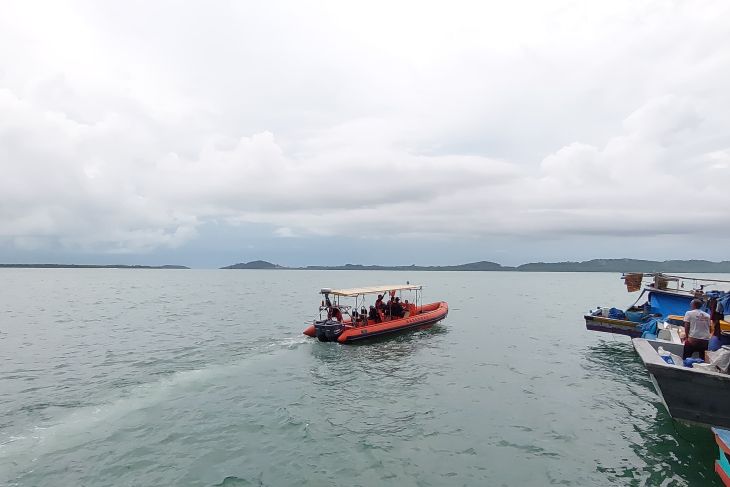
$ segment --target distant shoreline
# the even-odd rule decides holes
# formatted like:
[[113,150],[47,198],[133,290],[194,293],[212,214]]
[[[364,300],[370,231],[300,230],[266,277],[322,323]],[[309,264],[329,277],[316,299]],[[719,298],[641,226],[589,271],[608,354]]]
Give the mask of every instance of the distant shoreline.
[[[496,262],[482,261],[450,266],[392,266],[349,264],[334,266],[319,266],[287,267],[260,260],[221,267],[220,269],[239,270],[339,270],[362,271],[407,271],[411,272],[434,271],[495,272],[608,272],[615,273],[628,272],[699,273],[730,273],[730,261],[713,262],[702,260],[679,260],[657,261],[630,259],[596,259],[582,262],[558,262],[550,263],[540,262],[523,264],[518,266],[503,266]],[[116,264],[104,265],[82,264],[47,264],[0,264],[0,268],[78,269],[148,269],[167,270],[190,269],[190,267],[179,265],[163,265],[159,266],[143,265],[126,265]]]
[[730,261],[714,262],[702,260],[679,260],[657,261],[630,259],[596,259],[582,262],[529,263],[518,266],[503,266],[497,262],[483,261],[451,266],[388,266],[349,264],[338,266],[320,266],[290,267],[282,266],[261,260],[227,266],[220,269],[245,270],[369,270],[392,271],[462,271],[473,272],[486,271],[509,272],[623,272],[706,273],[730,273]]
[[74,269],[78,268],[89,269],[166,269],[190,269],[189,267],[178,265],[147,266],[143,265],[97,265],[75,264],[0,264],[0,268],[41,268],[45,269],[62,268],[69,268]]

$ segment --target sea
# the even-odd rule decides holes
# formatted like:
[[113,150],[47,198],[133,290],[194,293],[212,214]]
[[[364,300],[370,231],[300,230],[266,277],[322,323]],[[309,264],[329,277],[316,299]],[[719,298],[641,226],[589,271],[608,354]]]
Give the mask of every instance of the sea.
[[[7,486],[594,486],[720,486],[712,469],[717,450],[709,430],[675,422],[668,416],[628,338],[586,331],[582,313],[599,305],[627,307],[637,296],[627,293],[617,273],[434,272],[254,270],[0,269],[0,485]],[[450,315],[434,328],[352,345],[319,342],[301,334],[318,314],[320,288],[407,283],[424,285],[424,302],[449,301]]]

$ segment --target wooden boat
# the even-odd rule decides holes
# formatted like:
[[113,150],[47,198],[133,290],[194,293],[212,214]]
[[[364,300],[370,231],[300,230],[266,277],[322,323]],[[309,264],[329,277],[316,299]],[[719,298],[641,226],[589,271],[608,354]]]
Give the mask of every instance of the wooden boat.
[[730,431],[724,429],[713,427],[712,430],[714,434],[716,442],[718,446],[719,454],[718,458],[715,462],[715,471],[718,475],[725,486],[730,487]]
[[659,346],[672,354],[682,356],[682,345],[665,343],[660,341],[635,338],[631,342],[645,366],[652,382],[665,407],[673,418],[687,422],[708,426],[730,427],[730,375],[695,367],[691,368],[667,363],[658,353]]
[[[340,343],[348,343],[359,340],[407,330],[427,328],[447,317],[449,305],[443,301],[426,304],[421,303],[422,286],[407,284],[405,285],[389,285],[336,290],[325,288],[320,291],[324,298],[319,309],[320,317],[304,330],[305,335],[317,338],[321,341],[336,341]],[[390,296],[390,307],[378,309],[373,305],[367,306],[367,298],[377,294]],[[396,313],[394,305],[396,297],[401,298],[404,292],[412,292],[415,299],[411,301],[407,299],[402,302],[402,313]],[[354,305],[343,304],[343,298],[354,299]]]
[[[654,338],[664,330],[660,338],[676,342],[677,337],[671,336],[672,327],[683,328],[683,314],[689,310],[691,301],[696,298],[706,299],[704,288],[711,283],[726,282],[707,279],[700,279],[656,273],[648,274],[627,274],[622,276],[630,292],[642,288],[642,292],[631,306],[624,311],[614,309],[620,317],[613,316],[610,308],[600,307],[584,315],[586,329],[628,336],[632,338],[647,337]],[[651,333],[647,326],[652,319],[661,325],[656,333]],[[730,332],[730,323],[723,320],[719,323],[723,332]],[[645,301],[640,305],[638,304],[645,295]],[[638,277],[639,286],[635,285]],[[643,281],[649,277],[649,282]]]

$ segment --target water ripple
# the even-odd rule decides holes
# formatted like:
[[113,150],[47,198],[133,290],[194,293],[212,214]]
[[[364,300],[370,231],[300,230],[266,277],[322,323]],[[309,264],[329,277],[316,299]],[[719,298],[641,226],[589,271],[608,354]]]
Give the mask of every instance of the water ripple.
[[674,424],[665,412],[629,342],[585,332],[580,317],[587,303],[625,299],[611,274],[419,273],[430,294],[451,302],[449,318],[434,328],[348,346],[312,340],[301,335],[302,323],[311,317],[319,286],[358,286],[364,280],[396,282],[411,276],[391,273],[254,271],[119,272],[114,270],[5,270],[0,285],[0,310],[4,310],[0,346],[0,483],[10,485],[76,485],[99,486],[134,485],[222,486],[255,485],[413,485],[712,485],[712,439],[706,431]]

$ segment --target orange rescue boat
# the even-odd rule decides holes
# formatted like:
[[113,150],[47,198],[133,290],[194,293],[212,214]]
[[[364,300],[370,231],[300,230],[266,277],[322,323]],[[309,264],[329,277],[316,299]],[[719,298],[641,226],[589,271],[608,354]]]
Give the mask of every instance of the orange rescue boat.
[[[321,341],[336,341],[340,343],[347,343],[372,337],[414,329],[425,329],[445,318],[448,313],[448,304],[443,301],[426,304],[421,303],[422,286],[407,284],[405,285],[388,285],[336,290],[325,288],[320,291],[324,298],[319,309],[320,317],[304,330],[305,335],[317,338]],[[374,305],[366,306],[366,300],[369,295],[389,295],[390,301],[386,304],[379,300]],[[401,302],[404,293],[412,292],[415,298],[412,302],[406,299]],[[354,305],[343,304],[341,298],[354,298]]]

